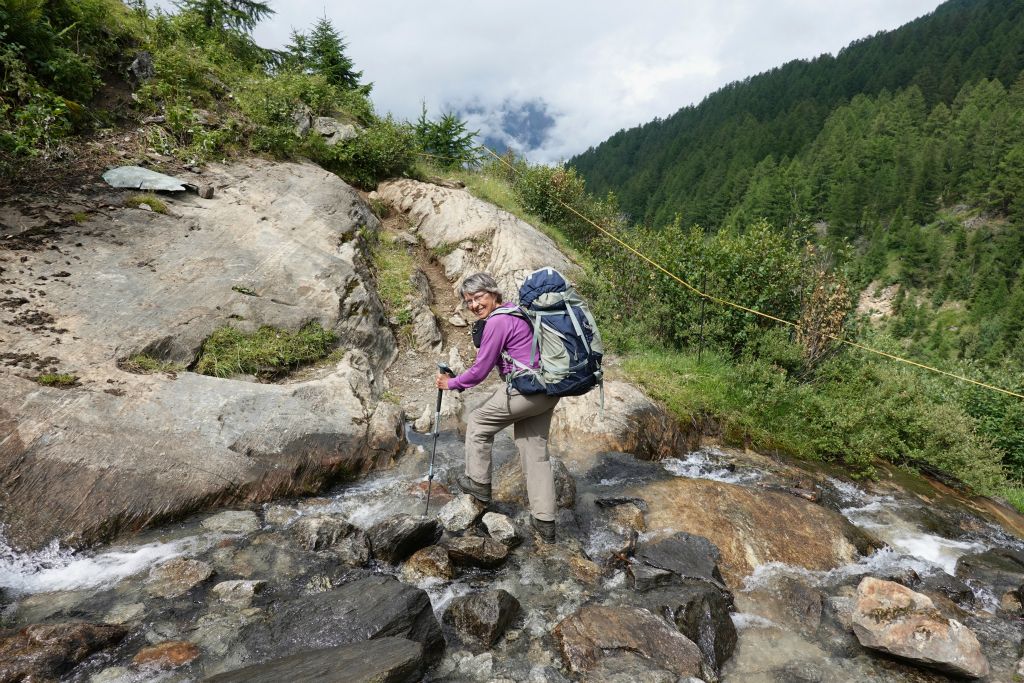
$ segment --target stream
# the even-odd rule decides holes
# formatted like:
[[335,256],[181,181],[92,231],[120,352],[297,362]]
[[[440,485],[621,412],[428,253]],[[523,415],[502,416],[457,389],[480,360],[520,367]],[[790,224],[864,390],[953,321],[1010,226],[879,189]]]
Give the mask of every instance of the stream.
[[[423,514],[424,497],[414,487],[425,478],[431,438],[409,430],[410,450],[394,467],[312,498],[279,501],[259,508],[254,516],[227,518],[222,513],[198,515],[183,522],[146,531],[124,541],[76,553],[53,544],[40,552],[16,553],[0,538],[0,618],[4,627],[15,629],[37,623],[72,621],[123,624],[129,632],[120,643],[85,660],[61,680],[98,683],[197,680],[275,656],[272,640],[251,635],[281,601],[315,594],[370,574],[402,576],[401,567],[372,560],[364,567],[340,566],[327,555],[297,546],[291,532],[298,520],[311,515],[338,515],[364,530],[397,513]],[[912,572],[923,579],[954,574],[958,558],[997,547],[1024,550],[1024,544],[993,523],[961,511],[938,510],[915,497],[822,476],[822,502],[889,546],[838,569],[817,572],[779,563],[761,564],[736,591],[733,621],[740,633],[736,651],[720,672],[724,681],[941,681],[947,677],[877,656],[859,647],[839,616],[850,604],[861,576],[896,577]],[[464,645],[447,624],[442,627],[449,647],[428,671],[426,680],[573,681],[549,635],[554,625],[589,601],[629,602],[625,570],[610,560],[628,540],[599,513],[594,501],[619,495],[638,483],[676,478],[706,479],[756,489],[775,483],[776,475],[738,459],[734,453],[709,447],[654,463],[606,453],[597,466],[576,477],[576,509],[560,511],[558,544],[542,549],[528,536],[499,570],[462,570],[451,582],[430,577],[415,583],[426,592],[439,623],[451,599],[477,590],[503,588],[517,597],[523,612],[490,651]],[[976,630],[996,673],[987,680],[1010,680],[1004,673],[1017,662],[1022,620],[1000,612],[1000,597],[988,586],[972,583],[973,603],[960,620]],[[154,593],[151,570],[173,559],[200,560],[216,573],[203,585],[171,598]],[[198,645],[197,657],[178,668],[164,669],[132,663],[140,648],[167,641],[186,641]],[[441,507],[448,473],[462,466],[463,446],[457,434],[446,432],[439,438],[432,515]],[[246,607],[216,601],[208,587],[229,578],[266,581],[265,586]],[[510,438],[504,432],[495,440],[495,471],[516,452]],[[529,518],[521,506],[499,502],[494,505],[524,529]],[[291,648],[317,649],[317,623],[297,628],[310,636]],[[589,577],[566,566],[579,566],[582,557],[602,571]],[[658,531],[640,534],[640,542]],[[794,604],[813,608],[795,611]]]

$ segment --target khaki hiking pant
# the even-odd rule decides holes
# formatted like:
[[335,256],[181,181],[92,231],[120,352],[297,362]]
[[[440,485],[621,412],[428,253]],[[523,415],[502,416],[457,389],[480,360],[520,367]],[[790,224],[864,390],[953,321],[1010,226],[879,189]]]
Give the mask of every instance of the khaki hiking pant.
[[473,411],[469,418],[466,437],[466,475],[478,483],[490,483],[492,479],[492,448],[494,436],[507,426],[513,425],[514,439],[520,455],[531,511],[534,517],[543,521],[555,521],[555,489],[552,469],[547,450],[547,442],[553,410],[559,399],[542,394],[528,395],[508,394],[504,386],[499,388],[480,406]]

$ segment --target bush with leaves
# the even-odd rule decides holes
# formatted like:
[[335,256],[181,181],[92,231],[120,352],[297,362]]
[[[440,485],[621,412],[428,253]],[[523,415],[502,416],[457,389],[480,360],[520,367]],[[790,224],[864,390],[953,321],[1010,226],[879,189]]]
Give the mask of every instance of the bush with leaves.
[[327,169],[335,173],[347,181],[365,189],[372,189],[383,179],[407,174],[413,166],[415,146],[414,134],[409,124],[397,122],[389,116],[376,121],[366,128],[355,138],[330,146],[318,137],[310,136],[304,146],[306,153]]

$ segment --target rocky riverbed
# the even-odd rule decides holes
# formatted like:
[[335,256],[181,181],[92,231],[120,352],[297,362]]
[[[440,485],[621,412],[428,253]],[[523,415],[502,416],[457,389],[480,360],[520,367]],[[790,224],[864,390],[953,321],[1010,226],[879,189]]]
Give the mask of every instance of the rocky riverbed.
[[[558,543],[543,545],[529,533],[524,486],[510,437],[496,439],[495,503],[487,511],[447,483],[464,458],[459,431],[469,410],[497,385],[446,395],[429,514],[424,514],[434,362],[467,363],[470,354],[449,287],[471,270],[488,269],[509,286],[527,270],[552,263],[573,267],[532,227],[459,189],[405,180],[383,185],[375,197],[395,208],[382,226],[359,195],[315,166],[254,162],[203,171],[217,189],[216,199],[178,198],[161,217],[123,207],[107,188],[84,188],[75,206],[86,219],[68,222],[24,203],[8,206],[0,262],[12,313],[0,317],[0,337],[10,349],[0,368],[0,519],[0,681],[364,681],[936,681],[967,678],[1006,682],[1019,675],[1024,616],[1024,519],[1005,506],[886,468],[877,482],[855,483],[823,469],[714,446],[713,436],[678,422],[610,367],[602,411],[596,393],[559,404],[550,435],[558,486]],[[139,375],[121,361],[142,350],[189,367],[207,333],[219,325],[296,327],[315,319],[344,342],[341,358],[270,384],[253,377],[210,378],[186,370]],[[401,229],[396,235],[418,261],[412,339],[395,339],[377,296],[363,233]],[[63,389],[40,386],[34,376],[48,369],[76,372],[78,385]],[[457,244],[434,261],[429,248]]]

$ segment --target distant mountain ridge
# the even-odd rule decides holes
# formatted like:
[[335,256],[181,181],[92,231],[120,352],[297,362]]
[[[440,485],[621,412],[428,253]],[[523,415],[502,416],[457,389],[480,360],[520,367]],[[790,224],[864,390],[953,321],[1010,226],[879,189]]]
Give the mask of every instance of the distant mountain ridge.
[[756,165],[770,155],[775,159],[791,158],[810,147],[832,111],[859,94],[872,95],[917,85],[929,107],[940,102],[951,103],[964,85],[984,78],[997,79],[1008,87],[1024,68],[1024,0],[949,0],[932,12],[897,29],[855,41],[834,57],[826,54],[810,60],[799,60],[726,86],[705,98],[699,105],[682,108],[673,115],[621,132],[568,161],[586,180],[589,191],[599,196],[611,191],[618,196],[621,208],[634,220],[661,226],[679,216],[684,224],[697,223],[713,228],[720,224],[745,193]]

